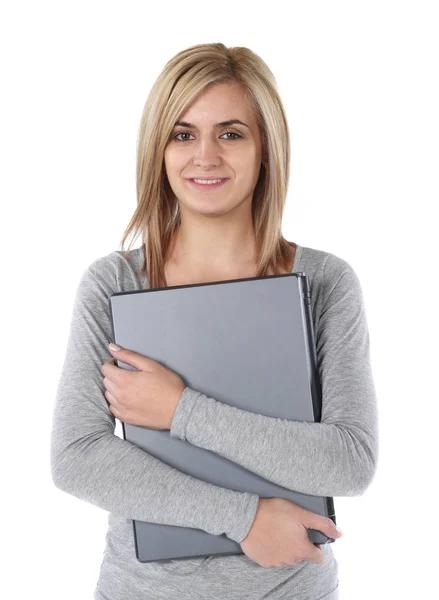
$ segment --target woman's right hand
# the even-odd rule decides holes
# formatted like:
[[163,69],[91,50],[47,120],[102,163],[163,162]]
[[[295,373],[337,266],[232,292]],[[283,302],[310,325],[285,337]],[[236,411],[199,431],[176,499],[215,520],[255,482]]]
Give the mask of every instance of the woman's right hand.
[[324,553],[309,538],[307,528],[319,530],[329,538],[339,538],[342,534],[338,532],[332,520],[307,510],[283,498],[272,498],[268,499],[260,498],[255,518],[251,528],[245,539],[240,544],[241,548],[248,557],[263,567],[278,567],[286,565],[294,565],[303,560],[316,564],[322,563],[324,559]]

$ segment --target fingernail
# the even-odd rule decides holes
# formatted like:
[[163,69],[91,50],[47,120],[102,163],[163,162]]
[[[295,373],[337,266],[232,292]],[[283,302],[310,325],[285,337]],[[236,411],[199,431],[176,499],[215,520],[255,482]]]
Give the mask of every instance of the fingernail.
[[343,534],[343,533],[336,525],[336,529],[340,536],[344,535]]
[[114,351],[119,351],[121,349],[118,345],[111,343],[110,342],[109,347],[110,349]]

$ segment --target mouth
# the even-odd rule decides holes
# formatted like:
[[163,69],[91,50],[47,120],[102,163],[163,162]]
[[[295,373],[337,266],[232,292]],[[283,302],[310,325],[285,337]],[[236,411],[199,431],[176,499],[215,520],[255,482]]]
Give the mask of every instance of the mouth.
[[203,190],[215,189],[223,186],[230,179],[228,178],[203,179],[193,178],[187,180],[191,185],[197,189],[205,189]]

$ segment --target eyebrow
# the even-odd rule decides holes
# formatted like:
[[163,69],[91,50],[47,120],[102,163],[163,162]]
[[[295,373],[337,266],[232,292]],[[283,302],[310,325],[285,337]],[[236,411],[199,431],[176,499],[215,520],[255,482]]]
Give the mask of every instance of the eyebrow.
[[[231,120],[224,121],[217,124],[216,127],[222,127],[231,125],[236,123],[239,124],[243,125],[249,128],[249,127],[250,126],[243,122],[238,119],[229,119]],[[196,126],[188,122],[184,121],[177,121],[174,126],[181,126],[189,128],[196,128]]]

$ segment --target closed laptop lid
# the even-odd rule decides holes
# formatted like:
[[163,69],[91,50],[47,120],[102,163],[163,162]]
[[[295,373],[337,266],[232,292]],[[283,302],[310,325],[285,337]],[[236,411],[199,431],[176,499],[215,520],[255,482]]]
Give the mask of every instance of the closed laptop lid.
[[[188,386],[224,403],[249,411],[271,417],[312,422],[320,420],[321,393],[317,376],[314,337],[312,327],[308,279],[302,272],[288,274],[196,284],[113,294],[109,299],[114,341],[121,346],[157,361],[179,374]],[[178,470],[213,484],[243,492],[255,493],[262,497],[283,497],[323,516],[333,516],[332,499],[298,493],[272,483],[219,455],[176,438],[171,438],[168,430],[155,430],[123,423],[124,438]],[[242,552],[239,545],[225,536],[213,536],[201,530],[134,521],[138,559],[143,561],[214,554]],[[117,360],[118,365],[129,370],[136,370],[130,365]],[[323,543],[328,539],[324,536],[312,541]]]

